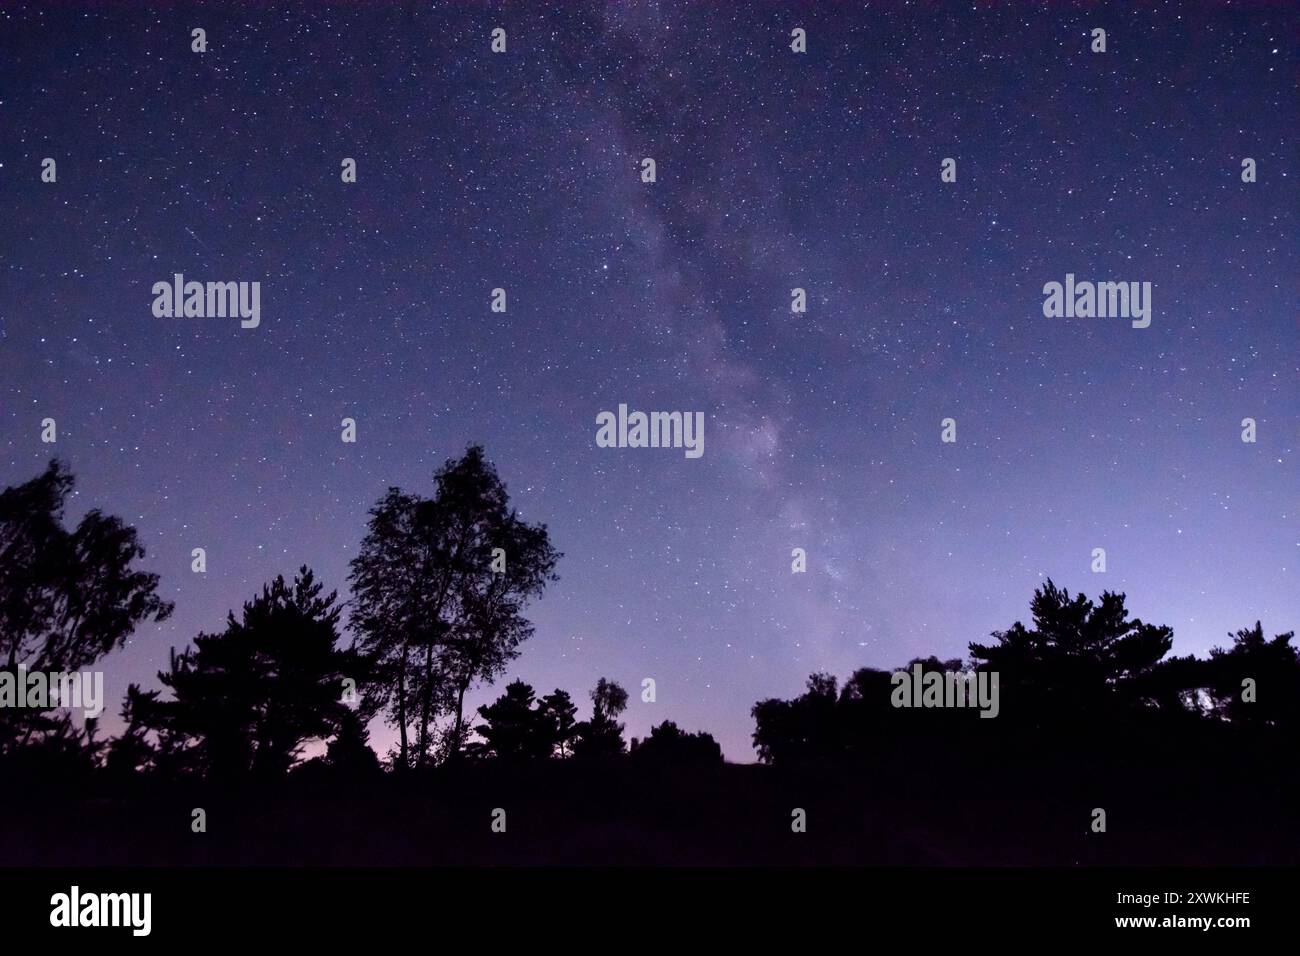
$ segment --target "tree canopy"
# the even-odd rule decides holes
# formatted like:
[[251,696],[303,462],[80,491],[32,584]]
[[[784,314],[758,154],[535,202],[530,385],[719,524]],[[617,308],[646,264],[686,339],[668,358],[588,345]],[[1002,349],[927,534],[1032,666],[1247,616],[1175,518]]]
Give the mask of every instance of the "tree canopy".
[[[0,670],[16,678],[18,670],[70,672],[81,670],[125,643],[130,634],[143,622],[167,620],[174,606],[158,596],[159,575],[140,570],[136,564],[146,556],[135,529],[95,508],[87,512],[72,530],[65,527],[65,509],[75,487],[74,476],[55,458],[41,475],[0,493]],[[0,753],[32,739],[60,746],[79,739],[65,713],[55,716],[46,710],[0,708]]]
[[465,693],[478,682],[494,680],[518,654],[520,645],[531,636],[534,627],[523,615],[524,607],[557,577],[553,571],[561,555],[551,546],[545,524],[527,524],[509,505],[507,490],[479,446],[471,446],[460,460],[448,460],[434,476],[435,495],[428,499],[392,488],[372,510],[368,530],[352,566],[353,613],[351,623],[358,636],[358,648],[371,660],[376,679],[365,686],[367,698],[399,731],[399,767],[411,766],[411,750],[420,764],[433,757],[435,721],[442,712],[455,715],[447,734],[449,756],[460,753],[466,731],[463,710]]
[[307,741],[329,738],[343,726],[347,707],[343,700],[344,679],[360,675],[362,664],[353,652],[338,648],[340,610],[335,592],[326,594],[310,569],[302,567],[291,583],[279,575],[245,606],[239,619],[231,612],[224,632],[196,636],[193,647],[172,656],[170,669],[159,673],[159,680],[172,694],[170,701],[136,696],[131,709],[142,708],[144,722],[159,734],[167,754],[180,768],[214,776],[281,775],[297,762]]

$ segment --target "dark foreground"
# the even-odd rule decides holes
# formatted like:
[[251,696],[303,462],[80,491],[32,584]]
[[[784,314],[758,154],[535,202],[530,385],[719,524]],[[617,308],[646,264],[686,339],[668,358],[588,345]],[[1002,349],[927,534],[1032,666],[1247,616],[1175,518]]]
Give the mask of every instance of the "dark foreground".
[[[1231,751],[1173,760],[1142,753],[1107,760],[1022,753],[990,757],[918,754],[851,769],[822,766],[800,769],[742,765],[663,768],[620,763],[595,767],[556,761],[517,767],[485,764],[411,775],[350,778],[323,772],[300,773],[276,785],[234,787],[97,776],[82,779],[5,781],[0,866],[218,866],[705,865],[1079,866],[1294,865],[1300,862],[1300,789],[1294,760],[1282,766]],[[806,811],[807,832],[791,832],[794,808]],[[1095,807],[1106,810],[1106,833],[1092,832]],[[192,832],[193,809],[206,812],[206,833]],[[494,810],[505,810],[505,832],[492,832]]]

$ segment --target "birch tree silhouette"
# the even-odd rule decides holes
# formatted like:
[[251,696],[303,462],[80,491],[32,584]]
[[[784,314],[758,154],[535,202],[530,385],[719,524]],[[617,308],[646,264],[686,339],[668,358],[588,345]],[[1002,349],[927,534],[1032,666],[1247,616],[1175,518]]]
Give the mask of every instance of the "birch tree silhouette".
[[459,460],[448,460],[434,476],[435,496],[426,499],[392,487],[371,512],[367,534],[352,565],[353,627],[358,636],[358,648],[371,660],[377,679],[365,687],[367,698],[399,731],[398,769],[410,766],[429,762],[434,752],[434,721],[442,712],[454,715],[443,748],[451,760],[460,754],[467,731],[464,715],[464,695],[474,684],[496,679],[534,631],[522,611],[556,576],[553,570],[561,556],[551,545],[545,524],[526,524],[510,506],[507,490],[480,446],[471,446]]

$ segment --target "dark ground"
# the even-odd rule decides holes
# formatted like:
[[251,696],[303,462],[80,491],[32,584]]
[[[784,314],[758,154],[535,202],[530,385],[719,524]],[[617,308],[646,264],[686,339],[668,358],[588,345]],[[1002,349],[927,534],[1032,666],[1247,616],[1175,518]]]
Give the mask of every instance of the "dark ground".
[[[513,768],[488,763],[395,778],[344,779],[325,773],[301,773],[275,786],[230,787],[133,779],[28,782],[21,797],[8,779],[0,803],[0,865],[72,866],[145,865],[814,865],[1031,866],[1154,865],[1275,865],[1300,863],[1300,792],[1295,761],[1280,767],[1238,752],[1217,752],[1178,761],[1141,754],[1104,760],[1025,753],[981,757],[928,754],[849,769],[821,766],[799,770],[753,765],[657,768],[622,763],[596,767],[556,761]],[[1093,807],[1107,810],[1107,833],[1090,833]],[[493,833],[489,825],[496,806],[507,812],[507,833]],[[807,810],[807,833],[791,833],[791,810]],[[191,810],[206,809],[207,833],[191,833]]]

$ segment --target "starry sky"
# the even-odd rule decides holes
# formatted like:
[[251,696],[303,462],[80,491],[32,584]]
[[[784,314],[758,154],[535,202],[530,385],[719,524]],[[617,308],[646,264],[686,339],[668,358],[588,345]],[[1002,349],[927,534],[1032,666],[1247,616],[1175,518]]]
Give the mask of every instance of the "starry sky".
[[[136,525],[175,614],[103,661],[112,711],[132,679],[152,687],[169,649],[212,629],[270,578],[306,563],[341,593],[370,508],[390,484],[428,494],[434,468],[481,442],[526,520],[549,523],[562,578],[530,612],[538,632],[483,704],[514,676],[582,698],[601,675],[630,689],[629,737],[666,718],[714,733],[730,760],[752,761],[750,708],[757,699],[798,694],[811,671],[898,666],[917,655],[964,656],[966,645],[1027,616],[1031,592],[1049,576],[1073,591],[1125,590],[1138,617],[1175,628],[1175,653],[1203,653],[1259,618],[1269,634],[1300,626],[1298,255],[1298,8],[1292,3],[677,3],[323,4],[9,5],[0,19],[0,486],[32,478],[55,452],[80,479],[70,518],[98,505]],[[595,415],[618,407],[705,412],[705,453],[595,447]],[[1070,271],[1080,279],[1153,282],[1153,320],[1044,318],[1042,286]],[[261,281],[261,327],[225,318],[154,318],[151,285],[178,272],[198,281]],[[790,313],[793,287],[807,288],[808,313]],[[57,419],[58,444],[41,444],[42,418]],[[793,547],[807,549],[808,573],[790,573]],[[207,549],[208,573],[190,572],[192,548]],[[638,700],[643,677],[657,680],[657,703]],[[1090,52],[1092,28],[1107,29],[1107,53]],[[357,183],[340,182],[342,158],[357,159]],[[1242,418],[1257,419],[1258,443],[1241,442]],[[792,28],[807,30],[808,53],[790,51]],[[42,158],[57,159],[57,183],[41,183]],[[940,182],[942,158],[957,159],[957,182]],[[507,53],[492,54],[488,34],[506,29]],[[357,443],[340,441],[342,418],[357,420]],[[943,418],[957,420],[957,442],[939,442]],[[506,314],[488,308],[495,287],[508,290]],[[1258,182],[1241,182],[1242,158],[1257,160]],[[1107,549],[1107,572],[1089,571],[1094,547]],[[208,52],[191,52],[192,28],[206,29]],[[641,182],[642,158],[656,159],[657,183]]]

